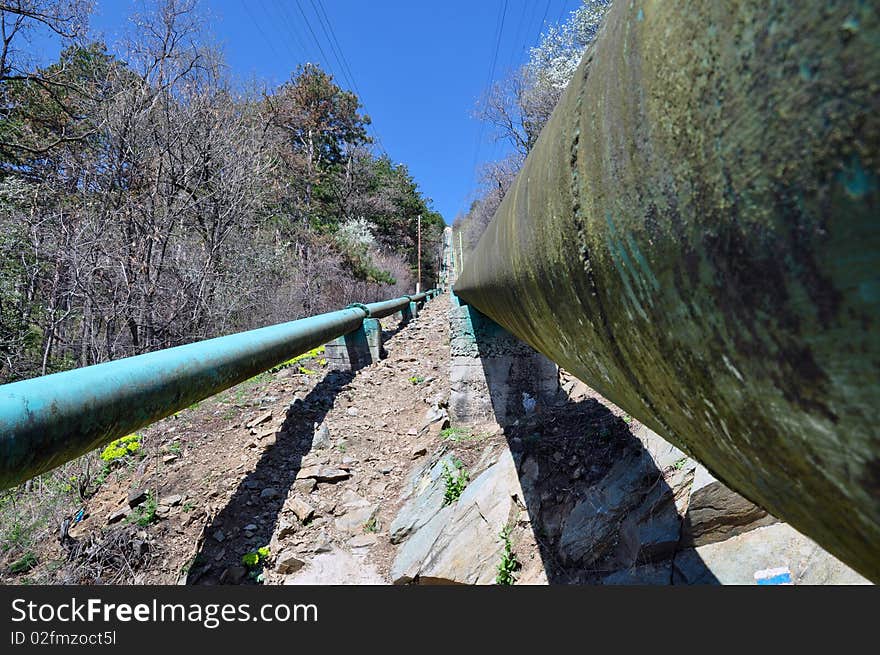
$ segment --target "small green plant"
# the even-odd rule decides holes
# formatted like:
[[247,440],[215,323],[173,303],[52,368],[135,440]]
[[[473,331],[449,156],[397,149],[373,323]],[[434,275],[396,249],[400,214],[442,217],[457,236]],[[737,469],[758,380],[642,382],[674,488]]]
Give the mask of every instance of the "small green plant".
[[409,382],[415,386],[422,384],[425,380],[425,378],[421,376],[413,376],[409,378]]
[[440,437],[443,439],[447,439],[456,442],[462,441],[469,438],[472,438],[472,434],[467,429],[458,427],[451,427],[443,429],[440,433]]
[[109,464],[139,451],[141,447],[140,436],[136,434],[130,434],[113,441],[105,447],[100,456],[103,461]]
[[180,568],[179,575],[186,575],[192,568],[195,564],[198,558],[198,555],[194,555],[185,562]]
[[633,419],[630,415],[626,414],[624,414],[622,418],[625,423],[627,424],[631,424],[633,420]]
[[506,526],[499,535],[504,545],[501,558],[497,568],[496,584],[501,585],[512,585],[515,580],[513,573],[520,568],[520,564],[517,559],[512,547],[512,543],[510,537],[510,526]]
[[0,543],[0,549],[3,553],[16,547],[20,547],[25,544],[28,537],[28,531],[24,525],[19,521],[15,521],[5,536],[6,537],[4,541]]
[[168,452],[175,455],[180,455],[182,451],[181,445],[179,441],[173,441],[168,447]]
[[242,556],[241,562],[247,567],[252,569],[256,568],[265,562],[269,558],[270,552],[270,548],[267,546],[263,546],[254,551],[249,552]]
[[96,476],[94,481],[95,489],[96,490],[102,486],[111,472],[111,468],[109,462],[104,462],[102,467]]
[[337,447],[340,452],[344,454],[346,452],[347,448],[347,444],[343,442],[338,444]]
[[33,552],[29,551],[20,558],[11,564],[8,571],[13,574],[25,573],[36,567],[38,561],[36,556]]
[[298,369],[299,373],[307,375],[314,375],[318,372],[316,371],[303,366],[299,366]]
[[363,525],[364,532],[369,533],[374,533],[378,532],[379,528],[379,523],[377,517],[372,517]]
[[182,509],[182,511],[187,513],[192,511],[195,507],[195,503],[191,501],[187,501],[183,504]]
[[458,500],[468,483],[468,474],[462,461],[453,457],[451,467],[448,462],[444,462],[444,468],[443,475],[445,484],[444,499],[444,505],[450,504]]
[[150,493],[145,501],[140,505],[129,515],[127,519],[129,523],[134,523],[141,527],[146,527],[159,519],[156,513],[158,504],[155,495]]
[[[325,349],[324,345],[297,356],[282,363],[268,370],[268,372],[273,373],[298,364],[306,360],[312,359],[325,353]],[[322,358],[319,363],[323,366],[326,365],[326,360]]]
[[485,437],[490,436],[490,434],[486,433],[475,434],[466,428],[458,427],[450,427],[443,429],[440,433],[440,437],[453,442],[454,443],[459,443],[465,441],[476,441]]
[[676,470],[680,470],[684,467],[688,460],[688,457],[682,457],[673,464],[673,466]]

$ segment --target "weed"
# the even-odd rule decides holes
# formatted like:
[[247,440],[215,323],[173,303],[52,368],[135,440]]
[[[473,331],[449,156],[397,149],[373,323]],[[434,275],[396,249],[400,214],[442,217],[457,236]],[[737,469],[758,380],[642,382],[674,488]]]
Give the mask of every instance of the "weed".
[[241,560],[244,565],[248,567],[254,567],[258,565],[259,561],[259,554],[255,551],[251,551],[242,556]]
[[262,583],[264,579],[263,567],[270,556],[270,548],[267,546],[263,546],[254,551],[249,552],[242,556],[241,562],[249,569],[248,576],[258,583]]
[[11,564],[8,571],[13,574],[17,574],[26,572],[36,567],[37,563],[37,557],[33,552],[29,551],[20,558]]
[[626,414],[624,414],[622,418],[624,422],[628,425],[632,423],[633,419],[630,415]]
[[[268,373],[273,373],[297,364],[303,361],[314,358],[325,353],[325,346],[321,346],[290,359],[274,367],[269,369]],[[323,366],[326,365],[326,360],[322,358],[319,363]]]
[[26,544],[30,533],[22,522],[15,521],[11,526],[5,536],[5,538],[0,544],[0,548],[4,553],[14,548],[20,548]]
[[680,470],[684,467],[688,460],[688,457],[685,456],[676,461],[673,465],[673,466],[676,470]]
[[341,453],[345,453],[347,449],[347,445],[343,442],[338,444],[337,447],[340,452]]
[[194,508],[195,510],[195,503],[191,501],[188,501],[183,504],[182,509],[183,512],[191,512]]
[[413,376],[409,378],[409,382],[415,386],[422,384],[425,380],[425,378],[421,376]]
[[497,568],[496,584],[501,585],[512,585],[515,580],[513,573],[520,568],[520,564],[517,559],[512,547],[512,543],[510,537],[510,526],[506,526],[499,535],[504,545],[501,558]]
[[97,475],[95,479],[95,487],[96,489],[103,485],[107,478],[111,472],[110,464],[108,462],[104,462],[101,471]]
[[303,366],[299,366],[298,369],[299,373],[307,375],[314,375],[318,372],[317,371],[307,368]]
[[199,555],[195,555],[190,558],[182,565],[178,575],[187,575],[194,565],[195,565]]
[[363,525],[364,532],[369,533],[374,533],[378,532],[379,528],[379,523],[377,517],[372,517]]
[[145,527],[158,520],[156,512],[158,504],[155,495],[150,493],[145,501],[134,510],[127,518],[128,523],[135,523],[141,527]]
[[175,455],[180,455],[182,451],[181,445],[179,441],[176,441],[171,443],[168,447],[168,452]]
[[450,427],[442,430],[440,433],[441,438],[450,440],[454,442],[458,442],[472,437],[470,431],[464,428],[456,427]]
[[447,462],[444,462],[444,469],[443,473],[445,485],[444,498],[444,505],[450,504],[458,500],[468,483],[468,474],[460,460],[453,458],[451,468]]
[[490,435],[487,434],[475,434],[466,428],[458,427],[450,427],[443,429],[440,433],[440,437],[453,442],[454,443],[459,443],[465,441],[475,441]]
[[136,434],[131,434],[112,441],[102,452],[100,456],[102,460],[108,464],[121,459],[127,456],[138,452],[141,447],[140,436]]

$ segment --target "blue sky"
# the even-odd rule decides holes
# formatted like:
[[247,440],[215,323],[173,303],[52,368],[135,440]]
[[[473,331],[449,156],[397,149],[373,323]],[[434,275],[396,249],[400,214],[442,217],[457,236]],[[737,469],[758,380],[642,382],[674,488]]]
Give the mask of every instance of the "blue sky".
[[[565,17],[579,5],[579,0],[359,0],[200,0],[201,11],[209,17],[208,25],[214,37],[222,46],[233,74],[241,79],[258,78],[275,85],[286,80],[300,62],[315,61],[334,73],[341,86],[349,87],[336,60],[316,11],[322,6],[373,123],[372,130],[394,161],[407,164],[421,188],[449,223],[468,206],[476,187],[475,160],[483,162],[503,156],[504,147],[492,143],[488,128],[482,131],[482,143],[477,147],[480,125],[470,114],[489,79],[501,15],[504,19],[494,74],[495,80],[527,60],[528,47],[535,44],[543,20],[547,25]],[[91,26],[112,46],[127,27],[127,19],[136,4],[131,0],[97,0]],[[324,49],[322,55],[308,26]]]

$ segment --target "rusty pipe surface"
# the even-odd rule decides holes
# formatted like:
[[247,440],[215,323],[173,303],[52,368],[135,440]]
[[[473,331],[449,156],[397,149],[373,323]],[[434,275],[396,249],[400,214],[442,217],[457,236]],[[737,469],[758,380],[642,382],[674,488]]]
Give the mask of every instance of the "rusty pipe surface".
[[455,285],[455,293],[706,465],[720,480],[804,533],[873,581],[880,580],[880,231],[878,180],[880,171],[880,19],[873,2],[712,2],[664,3],[638,0],[614,3],[605,24]]

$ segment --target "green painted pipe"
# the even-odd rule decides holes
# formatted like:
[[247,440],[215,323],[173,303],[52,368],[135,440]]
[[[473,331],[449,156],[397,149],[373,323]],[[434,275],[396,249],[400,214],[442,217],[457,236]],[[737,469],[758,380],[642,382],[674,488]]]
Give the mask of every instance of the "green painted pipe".
[[702,462],[724,482],[807,535],[872,580],[880,581],[880,190],[880,14],[872,2],[661,2],[615,2],[601,31],[454,287],[461,297]]
[[295,321],[0,386],[0,488],[9,487],[56,467],[82,454],[250,378],[278,364],[359,328],[366,314],[362,308],[350,308]]
[[369,317],[376,319],[383,318],[402,310],[410,301],[408,295],[403,297],[381,302],[373,303],[365,305],[369,312]]

